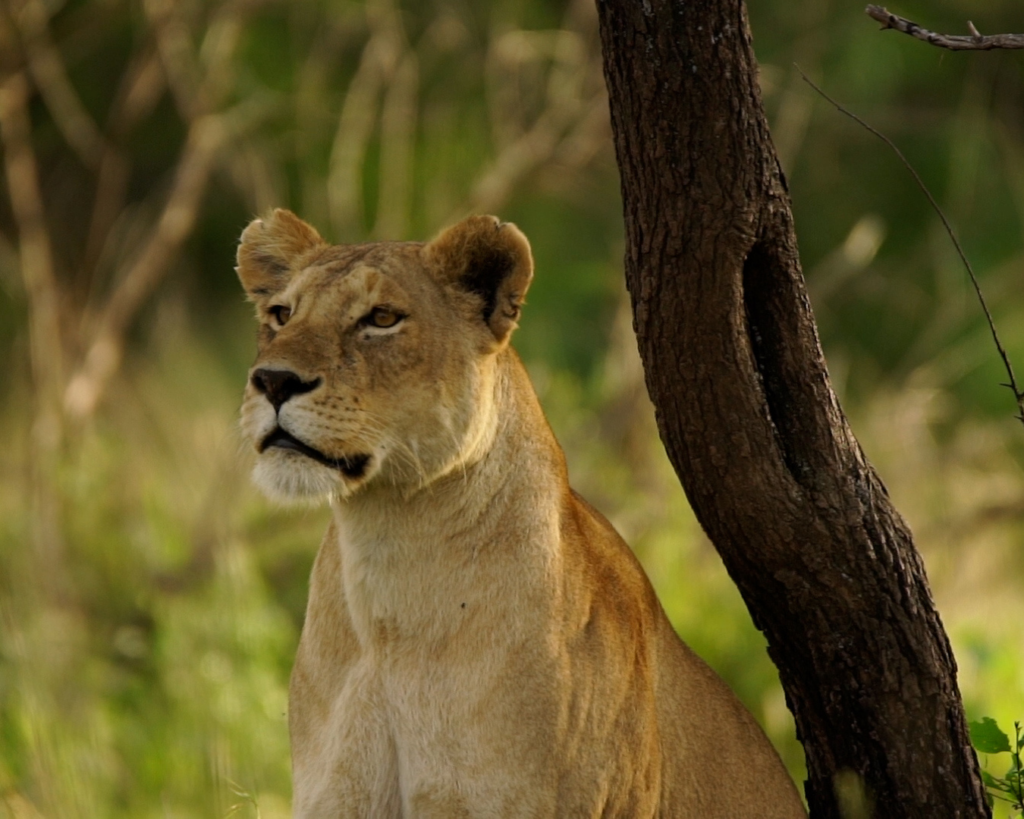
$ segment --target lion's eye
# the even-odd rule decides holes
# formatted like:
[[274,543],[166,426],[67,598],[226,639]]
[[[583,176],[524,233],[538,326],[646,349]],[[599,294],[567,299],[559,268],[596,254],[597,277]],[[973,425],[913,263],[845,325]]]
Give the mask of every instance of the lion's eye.
[[398,324],[404,317],[401,313],[386,307],[376,307],[366,316],[364,320],[367,325],[379,328],[391,328]]
[[279,326],[283,326],[290,319],[292,312],[290,307],[283,305],[275,305],[268,308],[268,312]]

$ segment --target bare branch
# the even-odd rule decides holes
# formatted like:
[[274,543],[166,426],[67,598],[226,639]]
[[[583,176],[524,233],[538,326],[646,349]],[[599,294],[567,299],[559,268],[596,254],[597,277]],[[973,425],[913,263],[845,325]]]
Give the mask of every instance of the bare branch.
[[30,73],[63,137],[87,167],[96,168],[100,163],[105,140],[92,117],[83,105],[68,76],[63,59],[49,34],[47,10],[41,0],[28,0],[20,12],[11,16],[17,23]]
[[224,139],[224,127],[218,116],[212,115],[194,121],[190,129],[186,145],[179,163],[173,187],[153,235],[115,290],[101,317],[83,365],[71,380],[64,396],[65,409],[75,418],[87,417],[93,412],[109,381],[119,368],[123,355],[124,335],[141,306],[163,278],[180,247],[191,232],[212,169],[214,158]]
[[0,128],[9,196],[17,225],[21,272],[28,301],[32,369],[37,391],[42,393],[43,410],[53,410],[47,406],[62,388],[63,352],[61,342],[60,297],[54,269],[53,254],[47,227],[35,153],[31,141],[31,126],[27,106],[30,90],[28,81],[23,73],[18,73],[6,80],[0,88]]
[[205,106],[199,96],[200,78],[187,28],[181,20],[176,18],[174,5],[168,0],[145,0],[142,5],[156,38],[156,42],[164,72],[179,113],[188,121],[200,115]]
[[[502,88],[503,84],[516,84],[523,66],[529,62],[551,58],[551,65],[545,77],[544,107],[529,123],[495,119],[496,141],[501,147],[496,157],[477,179],[467,200],[447,218],[449,222],[470,212],[494,212],[500,209],[518,184],[540,168],[562,163],[565,169],[582,165],[594,155],[593,134],[607,132],[607,96],[600,78],[600,62],[584,38],[572,31],[554,32],[511,32],[494,41],[488,59],[491,70],[490,95],[496,100],[512,100],[516,95]],[[515,73],[507,69],[518,64]]]
[[1003,385],[1012,390],[1018,409],[1017,417],[1024,425],[1024,395],[1017,383],[1011,363],[997,333],[993,318],[987,304],[974,271],[946,216],[919,175],[900,150],[889,138],[854,114],[830,97],[797,67],[805,81],[820,95],[830,103],[840,112],[852,119],[888,145],[911,174],[918,185],[939,217],[969,275],[972,284],[985,317],[996,347],[1008,376],[1009,383]]
[[31,89],[23,72],[7,78],[0,87],[0,132],[9,197],[17,226],[21,274],[27,296],[31,364],[35,405],[32,432],[32,478],[33,540],[43,580],[55,592],[62,584],[63,550],[53,478],[63,435],[59,393],[63,387],[64,353],[61,339],[60,298],[35,155],[31,140],[31,123],[27,107]]
[[981,35],[969,20],[967,24],[971,35],[946,35],[928,31],[912,21],[889,12],[886,8],[876,5],[868,5],[865,10],[867,15],[882,24],[883,29],[893,29],[933,45],[951,50],[973,50],[1018,49],[1024,48],[1024,34],[1013,34]]
[[[122,361],[125,335],[142,306],[165,276],[183,243],[192,231],[217,156],[229,132],[240,133],[254,106],[243,104],[234,113],[217,113],[231,87],[231,59],[241,31],[240,7],[230,4],[221,7],[206,27],[206,38],[200,54],[194,53],[186,26],[174,16],[178,9],[167,0],[146,0],[144,5],[155,32],[162,69],[183,117],[190,124],[187,139],[178,161],[173,186],[156,225],[144,248],[117,284],[95,327],[83,363],[70,381],[63,397],[66,414],[80,420],[92,414]],[[130,88],[124,113],[128,123],[155,100],[159,84],[143,70],[139,86]]]
[[223,4],[204,25],[206,32],[198,55],[192,45],[190,32],[182,16],[181,7],[170,0],[145,0],[143,6],[155,33],[157,45],[164,73],[180,114],[188,121],[215,112],[231,86],[232,60],[241,30],[243,6],[231,3]]
[[550,111],[544,111],[529,130],[505,148],[477,180],[470,195],[468,203],[462,205],[447,221],[460,217],[469,212],[491,212],[500,209],[518,183],[552,156],[557,149],[563,128],[561,117]]
[[135,58],[127,70],[122,81],[122,86],[109,119],[108,126],[113,138],[123,137],[143,118],[151,111],[163,94],[166,82],[159,56],[152,48],[147,48]]

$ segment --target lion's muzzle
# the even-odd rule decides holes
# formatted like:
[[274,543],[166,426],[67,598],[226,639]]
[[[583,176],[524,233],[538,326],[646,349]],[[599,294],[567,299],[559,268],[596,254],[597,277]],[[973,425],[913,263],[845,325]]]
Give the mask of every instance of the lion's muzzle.
[[372,456],[365,454],[360,454],[333,458],[308,445],[278,425],[260,442],[258,450],[261,454],[271,447],[276,447],[297,452],[326,466],[341,472],[347,477],[354,480],[361,478],[366,472]]

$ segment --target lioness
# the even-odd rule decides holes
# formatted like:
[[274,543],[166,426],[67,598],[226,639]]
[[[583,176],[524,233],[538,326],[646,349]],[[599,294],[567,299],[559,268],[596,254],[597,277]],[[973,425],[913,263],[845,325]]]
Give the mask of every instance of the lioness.
[[534,271],[529,242],[515,226],[486,216],[469,217],[427,244],[390,242],[332,247],[294,213],[279,209],[245,228],[238,251],[238,275],[259,316],[258,351],[242,406],[242,429],[258,453],[253,479],[270,497],[328,499],[334,516],[313,568],[307,614],[289,690],[295,817],[694,817],[800,817],[806,815],[792,782],[760,729],[719,678],[677,638],[634,555],[608,522],[569,488],[563,452],[553,437],[521,362],[508,344]]

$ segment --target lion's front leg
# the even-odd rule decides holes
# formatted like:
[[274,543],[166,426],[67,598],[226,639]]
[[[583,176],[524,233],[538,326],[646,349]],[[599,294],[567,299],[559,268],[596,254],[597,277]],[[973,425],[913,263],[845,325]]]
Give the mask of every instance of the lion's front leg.
[[[291,721],[295,819],[338,819],[342,817],[371,817],[383,819],[399,819],[403,816],[397,757],[379,685],[371,674],[357,666],[349,671],[341,688],[332,701],[313,697],[292,697]],[[297,665],[293,678],[293,689],[302,687],[302,669]]]

